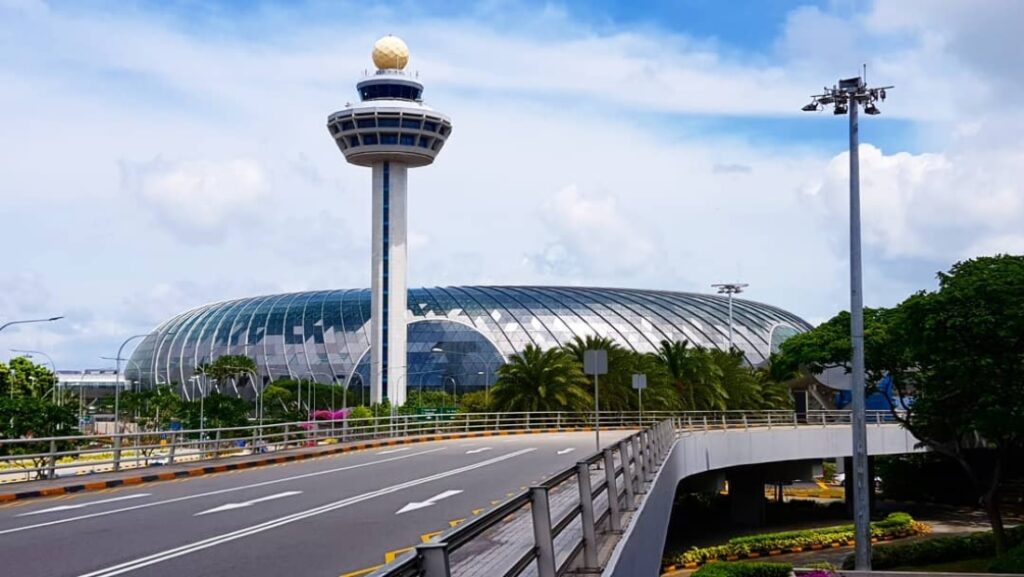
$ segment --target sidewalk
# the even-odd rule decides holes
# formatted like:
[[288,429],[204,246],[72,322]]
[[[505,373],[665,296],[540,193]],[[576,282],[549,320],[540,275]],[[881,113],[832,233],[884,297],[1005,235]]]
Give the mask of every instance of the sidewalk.
[[171,465],[142,467],[114,472],[90,474],[8,484],[0,488],[0,503],[32,498],[62,495],[84,491],[88,491],[210,474],[302,460],[324,456],[398,445],[447,440],[511,435],[590,431],[590,428],[564,428],[560,429],[530,429],[502,431],[479,431],[412,436],[291,448],[262,454],[228,457]]

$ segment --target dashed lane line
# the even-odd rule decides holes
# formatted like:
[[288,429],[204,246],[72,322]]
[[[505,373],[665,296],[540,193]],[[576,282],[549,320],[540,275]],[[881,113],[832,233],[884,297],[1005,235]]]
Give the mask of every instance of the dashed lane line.
[[227,533],[188,544],[84,574],[78,577],[112,577],[240,539],[336,510],[406,489],[482,468],[535,451],[537,449],[531,447],[441,473],[424,477],[337,501]]
[[397,456],[341,467],[275,479],[252,484],[232,487],[174,498],[88,514],[29,525],[0,530],[0,535],[24,531],[126,512],[217,495],[248,489],[282,483],[300,479],[325,475],[342,471],[362,468],[383,463],[407,459],[426,454],[446,450],[442,447],[404,455]]

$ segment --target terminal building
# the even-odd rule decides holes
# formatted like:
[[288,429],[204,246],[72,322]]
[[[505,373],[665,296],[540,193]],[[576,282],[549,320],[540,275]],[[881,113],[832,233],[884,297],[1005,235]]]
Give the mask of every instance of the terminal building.
[[[456,286],[409,289],[405,314],[407,343],[404,381],[394,384],[407,390],[455,389],[459,394],[494,384],[498,367],[530,343],[546,349],[566,344],[574,338],[596,335],[610,338],[623,347],[640,352],[654,352],[662,340],[686,340],[702,347],[728,348],[729,325],[727,296],[650,290],[568,287],[515,286]],[[144,384],[187,384],[196,366],[224,355],[245,355],[255,360],[264,383],[283,378],[304,379],[350,387],[350,398],[367,398],[371,372],[371,291],[365,289],[302,292],[246,298],[205,305],[180,314],[159,326],[138,345],[126,367],[127,379]],[[733,343],[753,366],[762,363],[788,337],[811,328],[803,319],[776,307],[743,299],[733,300]]]

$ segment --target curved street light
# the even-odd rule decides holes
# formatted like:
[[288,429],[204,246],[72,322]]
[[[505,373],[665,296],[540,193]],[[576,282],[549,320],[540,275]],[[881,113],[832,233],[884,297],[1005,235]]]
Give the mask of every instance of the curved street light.
[[118,350],[117,354],[115,358],[116,362],[115,387],[115,411],[114,416],[115,432],[121,433],[119,410],[120,391],[122,387],[121,362],[124,347],[132,340],[149,336],[150,332],[145,334],[139,334],[128,337],[121,345]]
[[63,316],[57,316],[53,317],[40,319],[34,319],[20,320],[10,321],[0,325],[0,331],[2,331],[8,327],[13,325],[22,324],[52,322],[63,319]]

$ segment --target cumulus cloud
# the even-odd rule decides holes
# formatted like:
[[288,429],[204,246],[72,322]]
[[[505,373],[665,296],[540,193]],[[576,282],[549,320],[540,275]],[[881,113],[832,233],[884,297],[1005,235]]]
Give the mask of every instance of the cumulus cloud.
[[[865,243],[875,246],[883,256],[890,259],[907,259],[920,258],[936,261],[1018,250],[1024,245],[1024,186],[1018,178],[1024,154],[1019,153],[991,156],[984,156],[959,153],[887,154],[872,145],[860,145],[863,230]],[[849,154],[845,153],[837,156],[829,163],[822,178],[808,186],[805,192],[819,203],[827,218],[839,222],[845,221],[848,210]]]
[[586,195],[581,193],[576,185],[569,185],[556,192],[542,207],[542,219],[553,238],[542,252],[529,257],[541,271],[562,274],[583,274],[601,276],[630,275],[647,266],[654,252],[655,243],[648,236],[646,228],[614,195]]
[[257,161],[250,159],[235,159],[221,162],[203,161],[170,162],[156,159],[145,163],[121,162],[122,186],[133,195],[173,232],[186,242],[200,244],[216,242],[222,239],[229,228],[237,227],[259,214],[259,204],[270,189],[268,175]]

